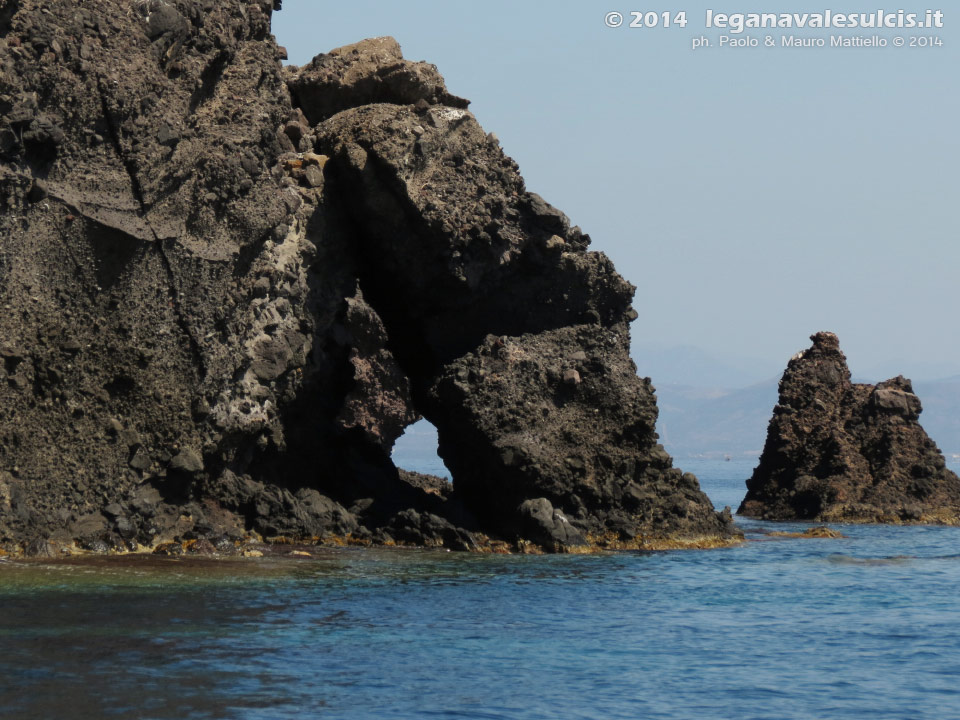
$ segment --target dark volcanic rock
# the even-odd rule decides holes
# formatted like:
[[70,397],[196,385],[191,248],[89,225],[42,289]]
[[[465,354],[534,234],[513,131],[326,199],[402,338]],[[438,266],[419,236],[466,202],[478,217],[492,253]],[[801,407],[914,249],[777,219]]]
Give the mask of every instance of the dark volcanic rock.
[[[520,527],[529,527],[530,512],[525,499],[540,499],[560,511],[578,531],[569,537],[587,536],[592,542],[637,543],[652,539],[722,536],[726,525],[700,490],[695,478],[676,469],[654,433],[657,411],[650,381],[639,379],[629,355],[626,325],[607,327],[594,323],[515,337],[489,336],[472,352],[448,364],[429,390],[428,414],[440,430],[440,452],[454,476],[457,492],[474,512],[491,523],[502,522],[519,512]],[[563,382],[564,368],[579,367],[584,379],[578,386]]]
[[[308,485],[344,501],[401,484],[387,454],[393,441],[416,415],[409,404],[406,378],[393,361],[376,318],[359,294],[348,236],[314,187],[299,187],[286,126],[295,117],[269,27],[271,2],[87,2],[22,0],[6,10],[0,57],[0,123],[15,135],[0,163],[0,303],[7,309],[0,317],[0,464],[16,493],[16,508],[0,506],[0,526],[9,540],[71,532],[76,520],[155,488],[162,497],[148,522],[142,522],[141,541],[154,542],[190,531],[198,518],[180,512],[182,503],[208,499],[233,515],[221,524],[253,530],[258,496],[229,478],[255,478],[272,498]],[[342,531],[353,526],[279,501],[259,503],[269,511],[263,526],[290,532]],[[41,52],[23,40],[40,35],[57,40]],[[275,507],[290,513],[290,523],[277,522]],[[364,415],[357,407],[365,403],[377,409]]]
[[298,71],[288,84],[295,102],[312,124],[316,124],[344,110],[374,103],[389,103],[401,105],[414,105],[419,102],[465,108],[470,103],[447,92],[444,81],[434,65],[422,62],[411,62],[403,58],[399,44],[392,37],[381,37],[336,49],[328,53],[319,55]]
[[[586,543],[629,546],[727,542],[732,527],[656,442],[656,405],[649,381],[639,379],[627,353],[633,289],[563,214],[526,189],[515,165],[447,88],[434,66],[404,60],[395,41],[385,37],[332,51],[302,68],[283,68],[270,29],[271,0],[18,1],[0,12],[0,313],[0,542],[23,549],[31,540],[123,549],[187,540],[204,547],[240,539],[244,533],[345,542],[410,542],[468,549],[492,540],[530,540],[554,550]],[[442,453],[454,473],[454,488],[396,469],[389,456],[395,439],[422,414],[438,425]]]
[[[723,538],[730,534],[730,524],[717,514],[693,477],[671,468],[671,459],[657,443],[655,399],[649,381],[640,380],[628,353],[633,287],[617,274],[604,254],[587,251],[590,239],[540,197],[527,191],[515,165],[466,110],[454,107],[381,103],[345,110],[316,127],[317,145],[332,158],[328,170],[330,196],[351,215],[362,260],[358,271],[365,296],[383,319],[392,353],[411,380],[414,405],[439,428],[440,451],[453,475],[457,494],[489,533],[522,536],[532,515],[520,506],[528,499],[542,499],[571,520],[571,533],[538,532],[538,540],[561,547],[606,542],[642,545],[652,540]],[[379,45],[361,43],[353,53],[369,53],[365,71],[376,74]],[[309,70],[289,80],[302,93],[312,75]]]
[[825,521],[914,523],[925,522],[960,524],[960,478],[946,467],[943,455],[918,423],[921,405],[909,381],[901,376],[874,385],[852,384],[846,361],[835,334],[823,332],[812,335],[813,346],[791,359],[781,381],[779,402],[774,411],[760,463],[747,483],[748,493],[738,512],[768,519],[811,519]]

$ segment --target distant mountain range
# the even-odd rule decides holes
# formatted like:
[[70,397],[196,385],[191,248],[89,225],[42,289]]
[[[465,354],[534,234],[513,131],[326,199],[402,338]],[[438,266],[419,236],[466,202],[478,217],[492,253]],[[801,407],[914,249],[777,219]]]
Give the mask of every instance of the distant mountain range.
[[[753,458],[760,455],[766,436],[767,425],[778,397],[779,371],[775,377],[761,361],[740,358],[721,360],[698,348],[686,346],[665,349],[640,346],[633,353],[640,375],[653,377],[660,410],[658,432],[665,447],[676,458],[705,457]],[[922,401],[921,424],[949,459],[960,460],[960,374],[939,380],[914,382],[914,389]],[[424,420],[411,427],[398,443],[394,456],[400,466],[443,475],[447,472],[436,454],[436,430]],[[761,383],[752,381],[765,375],[771,375]],[[855,377],[855,382],[868,382]]]
[[920,419],[922,425],[944,453],[960,460],[960,374],[940,381],[914,383],[914,390],[921,399],[924,409]]
[[719,357],[700,348],[688,345],[667,347],[634,342],[631,355],[637,365],[640,376],[650,376],[656,386],[668,384],[723,388],[742,388],[756,383],[765,378],[779,377],[786,363],[779,364],[767,362],[751,357]]
[[[668,383],[656,385],[660,416],[658,427],[662,443],[674,457],[721,457],[727,455],[734,457],[757,456],[762,449],[767,428],[778,394],[778,380],[771,380],[739,389],[713,389]],[[924,408],[920,423],[947,456],[960,455],[960,375],[941,380],[914,383],[914,389],[921,400]]]
[[[676,457],[757,457],[763,447],[768,423],[777,400],[779,378],[786,364],[786,357],[780,366],[774,367],[756,358],[742,357],[719,357],[694,346],[665,347],[652,344],[635,343],[632,354],[640,375],[651,377],[656,388],[660,413],[658,428],[662,444]],[[960,455],[960,374],[942,379],[916,381],[913,385],[925,408],[919,421],[947,456]],[[874,373],[870,368],[870,380],[854,377],[854,382],[876,382],[889,376]],[[928,364],[923,367],[931,371],[947,364]]]

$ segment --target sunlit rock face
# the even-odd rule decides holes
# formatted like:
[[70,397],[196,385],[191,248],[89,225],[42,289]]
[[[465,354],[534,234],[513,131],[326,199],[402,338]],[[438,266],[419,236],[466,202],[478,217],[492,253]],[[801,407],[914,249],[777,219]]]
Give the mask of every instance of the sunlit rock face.
[[774,409],[760,463],[747,483],[748,491],[739,513],[769,519],[811,519],[827,521],[960,524],[960,478],[946,467],[943,455],[918,422],[922,406],[909,381],[901,376],[874,385],[851,383],[849,370],[835,333],[822,332],[812,335],[813,345],[791,359],[780,383],[778,404]]
[[[271,1],[256,2],[19,0],[0,9],[0,376],[0,543],[10,551],[33,548],[146,549],[172,542],[227,552],[245,537],[557,550],[579,547],[722,544],[733,537],[729,516],[715,513],[693,476],[675,470],[655,435],[656,406],[651,383],[638,377],[628,354],[633,289],[560,211],[526,189],[517,169],[430,64],[406,61],[392,38],[373,39],[327,53],[303,68],[285,67],[270,31]],[[423,415],[436,424],[454,487],[395,468],[389,456],[396,437]]]

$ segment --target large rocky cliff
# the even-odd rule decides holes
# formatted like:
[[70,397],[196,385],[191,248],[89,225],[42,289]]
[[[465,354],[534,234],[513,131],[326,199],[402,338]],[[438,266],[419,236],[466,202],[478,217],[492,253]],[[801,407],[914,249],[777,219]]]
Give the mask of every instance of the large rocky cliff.
[[851,375],[835,334],[822,331],[812,336],[813,346],[791,358],[779,386],[779,400],[769,425],[766,443],[758,465],[747,484],[748,492],[738,512],[768,519],[813,519],[821,521],[960,524],[960,478],[946,467],[943,455],[918,423],[922,406],[909,381],[901,376],[874,385],[851,383]]
[[[170,540],[227,551],[245,537],[444,545],[455,548],[649,547],[722,544],[733,537],[729,514],[716,514],[694,477],[677,469],[657,441],[655,396],[649,380],[640,379],[628,355],[633,288],[561,213],[526,188],[516,166],[429,64],[406,61],[392,38],[378,38],[320,55],[308,66],[284,68],[270,29],[272,2],[265,0],[0,0],[0,466],[0,540],[6,550],[48,553],[73,545],[95,550],[152,548]],[[394,468],[389,452],[404,428],[423,415],[435,423],[454,486]]]

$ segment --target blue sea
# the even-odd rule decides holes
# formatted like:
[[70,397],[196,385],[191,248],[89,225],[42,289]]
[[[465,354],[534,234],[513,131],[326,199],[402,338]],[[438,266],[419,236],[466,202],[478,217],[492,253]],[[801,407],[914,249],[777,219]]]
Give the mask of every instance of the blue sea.
[[[278,557],[224,560],[125,557],[54,563],[0,561],[0,718],[283,719],[319,718],[676,719],[800,720],[960,718],[960,528],[840,526],[847,539],[773,539],[766,531],[805,528],[739,519],[751,541],[733,549],[571,556],[490,556],[416,550],[318,549],[311,558]],[[751,462],[679,461],[679,466],[696,473],[718,507],[739,504]]]

